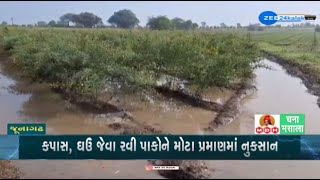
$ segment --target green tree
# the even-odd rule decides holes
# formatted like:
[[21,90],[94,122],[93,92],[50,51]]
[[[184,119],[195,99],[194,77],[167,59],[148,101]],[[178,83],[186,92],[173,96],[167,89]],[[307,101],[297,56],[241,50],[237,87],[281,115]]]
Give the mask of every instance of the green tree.
[[206,28],[206,22],[202,21],[204,22],[201,22],[201,26],[202,28]]
[[82,12],[84,13],[76,14],[68,13],[60,17],[60,23],[58,24],[62,24],[65,26],[69,26],[69,22],[72,22],[76,24],[79,24],[84,27],[91,28],[97,25],[102,23],[102,19],[101,18],[97,16],[92,13],[86,12]]
[[227,28],[227,25],[224,23],[220,23],[220,27],[223,28]]
[[97,25],[98,24],[102,23],[102,19],[99,17],[93,14],[88,12],[83,12],[85,13],[80,13],[80,14],[75,16],[73,22],[76,23],[80,24],[87,28],[91,28]]
[[258,24],[250,24],[248,27],[248,31],[262,31],[265,29],[261,26],[259,25],[261,24],[256,23]]
[[74,22],[76,21],[76,17],[77,15],[72,13],[68,13],[63,15],[59,18],[60,20],[58,24],[61,25],[65,26],[69,26],[69,22]]
[[193,23],[192,25],[194,30],[195,29],[196,29],[200,26],[196,23]]
[[147,27],[151,28],[149,29],[158,30],[168,30],[173,28],[173,25],[170,19],[165,16],[160,16],[156,17],[152,17],[148,19]]
[[190,20],[188,20],[186,21],[181,18],[175,17],[177,18],[172,19],[171,21],[175,29],[179,29],[182,30],[180,29],[188,30],[198,28],[198,24],[194,23]]
[[1,26],[7,26],[9,24],[5,21],[2,21]]
[[183,29],[184,27],[184,23],[186,22],[182,19],[177,17],[173,19],[172,18],[172,23],[176,30],[177,29]]
[[120,28],[132,28],[139,24],[139,20],[134,13],[130,10],[125,9],[115,12],[108,20],[108,22],[113,25],[115,25]]
[[38,23],[37,21],[37,26],[40,27],[46,27],[47,25],[48,24],[44,21],[39,21]]
[[189,30],[193,28],[193,24],[191,20],[187,20],[184,24],[184,29]]
[[57,23],[53,20],[52,20],[47,24],[51,27],[55,27]]

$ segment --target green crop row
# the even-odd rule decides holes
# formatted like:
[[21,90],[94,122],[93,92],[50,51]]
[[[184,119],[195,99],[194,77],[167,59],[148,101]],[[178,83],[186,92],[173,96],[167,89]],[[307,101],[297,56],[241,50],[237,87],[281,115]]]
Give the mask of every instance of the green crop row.
[[255,33],[251,35],[252,39],[257,42],[260,49],[267,52],[282,58],[286,62],[293,65],[303,67],[304,71],[305,71],[312,75],[320,81],[320,32],[315,32],[314,28],[302,29],[281,29],[270,31],[261,32]]
[[33,79],[45,80],[53,85],[79,95],[92,98],[96,98],[105,87],[107,81],[112,81],[133,92],[153,88],[161,75],[168,75],[189,81],[192,85],[202,89],[212,86],[228,86],[232,81],[250,77],[259,59],[259,51],[256,45],[247,38],[242,38],[234,34],[230,33],[188,32],[162,31],[124,30],[86,29],[55,29],[1,28],[0,33],[0,40],[1,46],[12,54],[13,63]]

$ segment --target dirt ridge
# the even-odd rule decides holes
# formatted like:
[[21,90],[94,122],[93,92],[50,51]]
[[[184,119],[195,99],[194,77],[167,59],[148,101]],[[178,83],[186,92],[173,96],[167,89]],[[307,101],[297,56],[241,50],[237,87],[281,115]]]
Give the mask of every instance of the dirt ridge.
[[181,91],[175,90],[171,90],[170,88],[162,87],[155,87],[156,91],[164,96],[169,98],[173,98],[178,100],[186,104],[188,104],[192,106],[202,108],[206,110],[214,111],[219,112],[223,109],[223,105],[220,104],[215,102],[203,100],[203,99],[195,97],[192,95]]
[[241,101],[246,97],[253,93],[256,89],[256,87],[252,85],[252,79],[246,79],[236,91],[234,95],[225,103],[221,112],[209,123],[209,127],[204,129],[204,130],[209,131],[214,131],[221,127],[222,127],[232,122],[240,115],[241,111]]

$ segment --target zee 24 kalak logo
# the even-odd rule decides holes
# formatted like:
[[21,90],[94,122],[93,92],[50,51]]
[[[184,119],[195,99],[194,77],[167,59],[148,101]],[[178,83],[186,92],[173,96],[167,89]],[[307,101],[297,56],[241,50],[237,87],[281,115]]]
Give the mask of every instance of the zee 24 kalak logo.
[[255,134],[280,134],[280,115],[270,115],[272,114],[261,115],[257,114],[259,115],[255,115]]
[[307,21],[315,21],[316,19],[316,15],[302,14],[278,14],[272,11],[265,11],[261,13],[258,18],[260,22],[261,23],[265,25],[272,25],[276,23],[288,23],[299,22],[301,23]]

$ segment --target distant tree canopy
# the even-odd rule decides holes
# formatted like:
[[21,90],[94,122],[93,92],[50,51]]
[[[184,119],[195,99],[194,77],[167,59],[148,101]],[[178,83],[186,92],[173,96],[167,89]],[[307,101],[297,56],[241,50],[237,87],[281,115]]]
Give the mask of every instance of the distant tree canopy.
[[195,29],[196,29],[200,26],[196,23],[193,23],[192,25],[194,30]]
[[102,23],[102,19],[99,17],[91,13],[85,12],[84,13],[80,13],[80,14],[75,16],[75,20],[74,22],[82,25],[89,28],[94,27],[94,26],[99,24]]
[[153,17],[149,18],[147,25],[150,29],[157,30],[168,30],[173,28],[173,24],[171,20],[165,16],[159,16],[157,17]]
[[202,21],[204,22],[201,22],[201,26],[202,28],[206,28],[206,22]]
[[223,28],[227,28],[228,26],[224,23],[220,23],[220,27]]
[[7,26],[9,24],[5,21],[2,21],[1,26]]
[[261,24],[250,24],[248,27],[248,31],[262,31],[265,29],[261,26],[259,25]]
[[316,33],[317,32],[320,32],[320,26],[318,24],[315,28]]
[[47,25],[48,24],[44,21],[39,21],[38,23],[37,21],[37,26],[40,27],[46,27]]
[[65,26],[69,26],[69,22],[74,22],[72,23],[78,24],[82,26],[87,28],[91,28],[99,24],[102,24],[102,20],[101,18],[97,16],[92,13],[86,12],[82,12],[84,13],[76,14],[68,13],[60,17],[60,22],[62,22]]
[[68,13],[66,14],[65,14],[60,17],[60,21],[65,22],[74,22],[76,19],[77,14],[76,16],[76,14]]
[[108,22],[113,25],[115,25],[120,28],[132,28],[138,25],[140,21],[139,20],[134,13],[130,10],[129,10],[126,9],[115,12],[108,20]]
[[237,23],[237,28],[241,28],[242,27],[240,23]]
[[[123,9],[116,12],[109,18],[107,22],[111,24],[111,26],[104,25],[102,19],[96,15],[92,13],[88,12],[83,12],[79,14],[67,13],[63,15],[56,21],[52,20],[47,23],[43,21],[40,21],[35,24],[27,26],[50,27],[79,27],[79,28],[83,27],[87,28],[98,27],[107,27],[130,28],[143,28],[139,24],[140,21],[132,11],[127,9]],[[170,19],[166,16],[161,15],[156,17],[149,17],[147,22],[146,27],[155,30],[192,30],[196,29],[200,27],[196,22],[192,22],[192,20],[185,20],[181,18],[177,17]],[[206,22],[201,22],[201,28],[208,28]],[[7,22],[3,21],[0,25],[4,26],[8,24]]]
[[185,20],[181,18],[177,17],[176,17],[171,20],[168,17],[164,16],[159,16],[157,17],[153,17],[149,18],[147,25],[150,29],[161,30],[177,29],[178,30],[189,30],[198,28],[199,26],[198,24],[193,22],[190,20]]
[[180,18],[177,17],[171,20],[173,25],[175,29],[184,30],[188,30],[198,28],[198,24],[196,23],[194,23],[190,20],[188,20],[186,21]]
[[185,21],[182,19],[177,17],[173,19],[172,18],[172,23],[173,23],[176,29],[183,29],[185,25]]
[[172,21],[173,24],[175,29],[187,29],[185,30],[192,29],[198,27],[198,24],[196,23],[194,23],[190,20],[188,20],[186,21],[180,18],[176,17],[177,18],[173,18]]
[[55,27],[57,23],[53,20],[52,20],[47,24],[51,27]]

